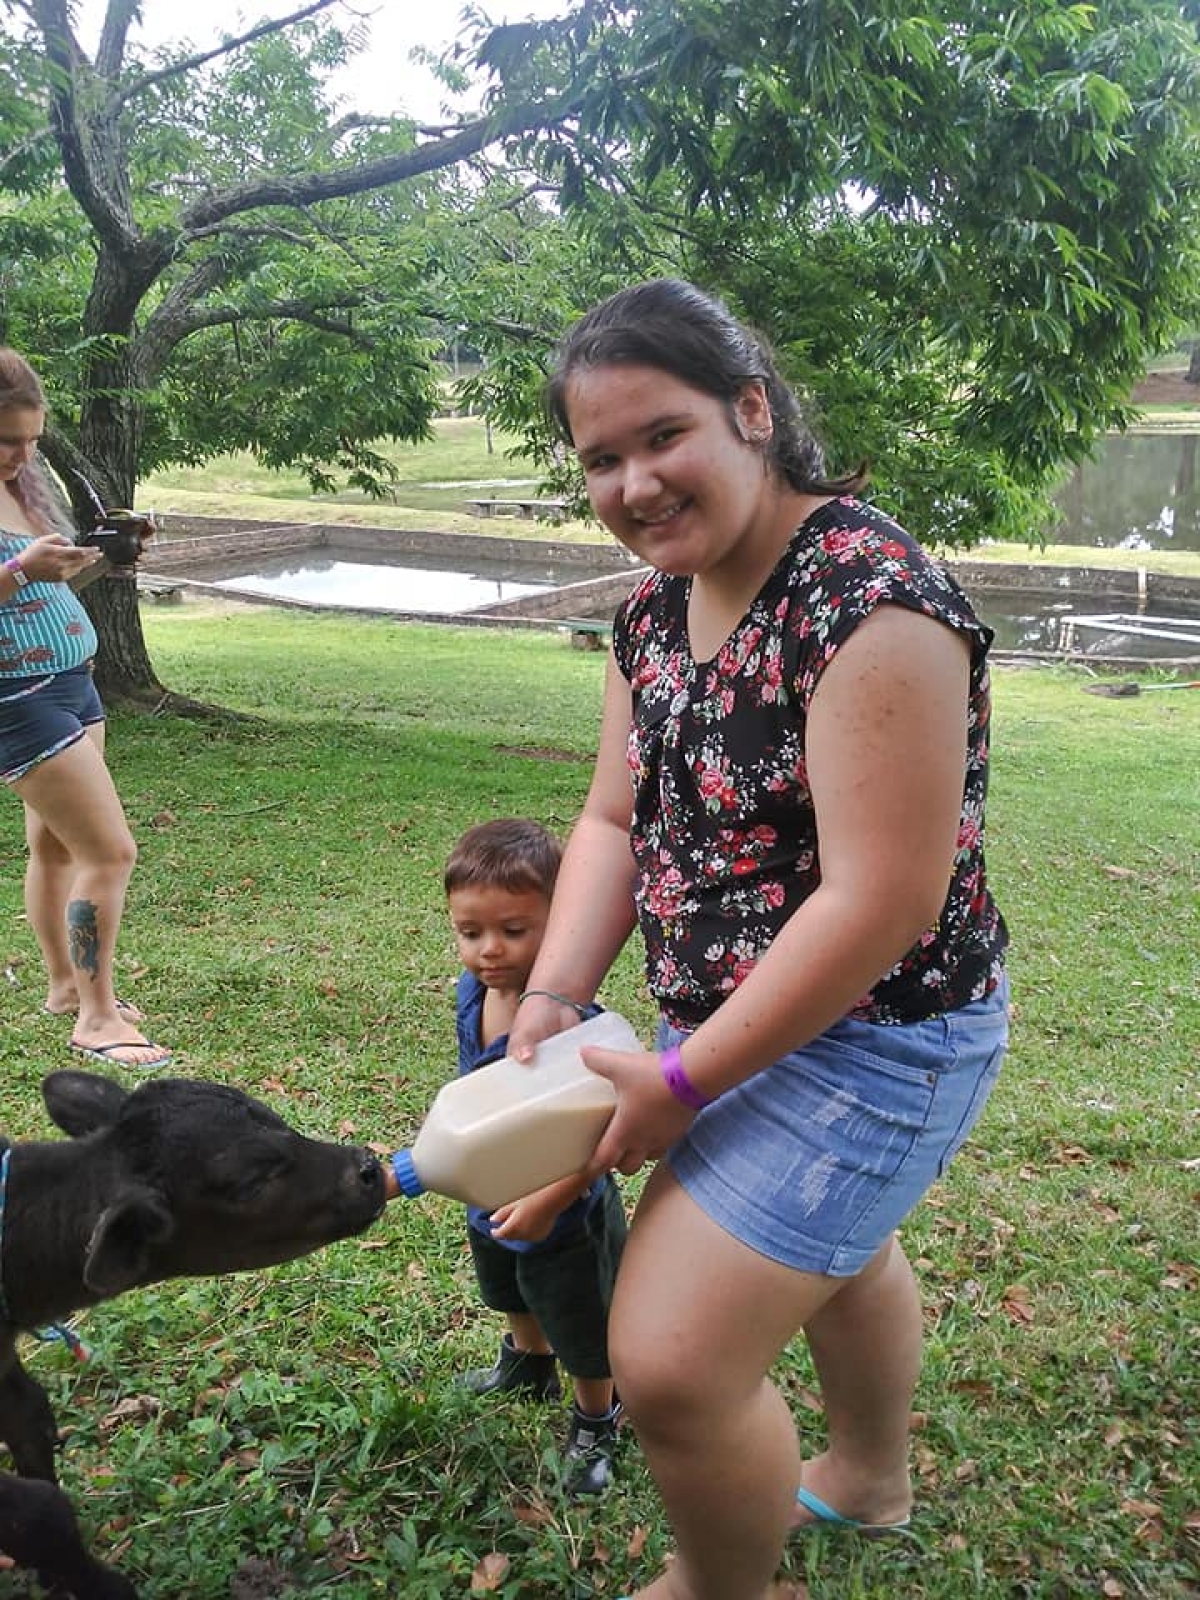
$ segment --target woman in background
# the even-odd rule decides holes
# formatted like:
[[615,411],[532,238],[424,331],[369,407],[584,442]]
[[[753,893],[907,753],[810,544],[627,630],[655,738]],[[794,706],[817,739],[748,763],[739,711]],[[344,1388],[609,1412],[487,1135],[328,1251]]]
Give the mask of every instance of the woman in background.
[[28,852],[24,907],[40,948],[47,975],[46,1011],[75,1017],[71,1048],[88,1058],[146,1073],[168,1065],[172,1054],[146,1038],[137,1025],[142,1015],[114,993],[113,966],[127,887],[136,859],[136,847],[105,760],[105,714],[91,678],[96,633],[69,581],[101,557],[99,550],[76,545],[61,523],[35,454],[46,416],[45,396],[36,373],[15,350],[0,348],[0,774],[25,806]]

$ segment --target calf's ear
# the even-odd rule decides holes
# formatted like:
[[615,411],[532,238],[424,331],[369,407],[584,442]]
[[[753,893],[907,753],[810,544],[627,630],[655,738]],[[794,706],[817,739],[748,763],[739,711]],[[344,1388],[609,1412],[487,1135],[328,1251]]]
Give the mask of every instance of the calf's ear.
[[62,1070],[47,1074],[42,1083],[43,1097],[50,1115],[56,1125],[73,1137],[84,1135],[114,1122],[128,1094],[118,1083],[97,1074],[75,1070]]
[[105,1209],[100,1215],[88,1244],[84,1268],[84,1282],[91,1291],[104,1296],[111,1296],[150,1281],[152,1250],[170,1237],[174,1227],[172,1216],[162,1201],[151,1189],[133,1191]]

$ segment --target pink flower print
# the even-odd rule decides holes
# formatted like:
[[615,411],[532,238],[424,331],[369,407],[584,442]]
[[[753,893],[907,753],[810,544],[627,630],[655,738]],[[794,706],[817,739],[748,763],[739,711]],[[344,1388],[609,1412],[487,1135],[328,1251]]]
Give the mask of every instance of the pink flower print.
[[65,634],[70,637],[74,637],[83,634],[84,630],[83,624],[77,620],[73,620],[67,624],[64,630]]
[[757,870],[758,863],[752,856],[742,856],[733,861],[731,869],[734,875],[741,876],[747,875]]
[[764,882],[760,887],[761,894],[768,908],[773,909],[778,909],[784,904],[785,894],[783,885],[777,881]]
[[971,817],[962,817],[956,843],[958,853],[968,853],[977,848],[980,841],[980,829],[977,820]]
[[737,961],[734,970],[735,985],[740,985],[750,974],[757,964],[755,960],[743,957]]
[[698,788],[703,799],[709,803],[709,809],[729,809],[736,805],[737,795],[733,784],[727,773],[720,766],[706,764],[703,755],[696,763]]
[[678,916],[684,906],[686,898],[686,886],[678,868],[671,867],[656,880],[646,885],[645,904],[650,913],[661,920],[672,920]]
[[631,686],[635,691],[643,689],[655,683],[660,675],[660,668],[656,662],[648,660],[638,669],[633,678]]
[[821,548],[828,554],[839,557],[848,552],[852,552],[860,546],[866,533],[864,528],[841,528],[828,531],[821,537]]
[[44,645],[25,650],[22,659],[26,665],[40,665],[53,660],[53,652],[50,647]]
[[892,539],[886,539],[881,542],[880,548],[883,554],[893,559],[903,560],[907,555],[906,547],[899,541]]

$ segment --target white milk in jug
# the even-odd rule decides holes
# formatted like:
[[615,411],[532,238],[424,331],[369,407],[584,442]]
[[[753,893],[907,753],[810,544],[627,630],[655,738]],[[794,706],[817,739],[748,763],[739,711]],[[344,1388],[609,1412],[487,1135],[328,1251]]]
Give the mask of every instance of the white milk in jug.
[[586,1167],[616,1106],[613,1085],[584,1067],[579,1048],[591,1045],[623,1051],[643,1050],[630,1024],[615,1012],[606,1011],[538,1044],[532,1062],[525,1064],[506,1057],[447,1083],[438,1093],[412,1148],[398,1151],[390,1159],[401,1193],[413,1197],[429,1190],[491,1211]]

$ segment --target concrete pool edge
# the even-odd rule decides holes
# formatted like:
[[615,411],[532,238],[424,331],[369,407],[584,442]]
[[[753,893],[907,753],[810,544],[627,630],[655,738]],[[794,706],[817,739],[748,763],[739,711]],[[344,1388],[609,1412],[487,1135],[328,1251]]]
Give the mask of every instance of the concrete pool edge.
[[[316,524],[189,517],[174,520],[169,535],[148,549],[142,578],[146,589],[183,587],[238,603],[456,626],[563,630],[570,621],[616,608],[645,569],[612,541],[591,543],[383,528],[347,523]],[[591,576],[516,599],[455,611],[330,604],[232,590],[201,574],[236,550],[261,556],[328,548],[401,562],[404,555],[454,556],[459,566],[465,560],[543,560],[559,568],[577,566],[591,570]],[[969,594],[986,592],[1103,602],[1118,610],[1165,612],[1176,606],[1200,616],[1200,580],[1147,571],[1143,568],[1048,567],[1030,563],[999,563],[944,557],[945,565]],[[1165,667],[1196,665],[1196,656],[1147,658],[1019,648],[995,653],[998,661],[1005,657]],[[597,567],[609,570],[595,577]]]

